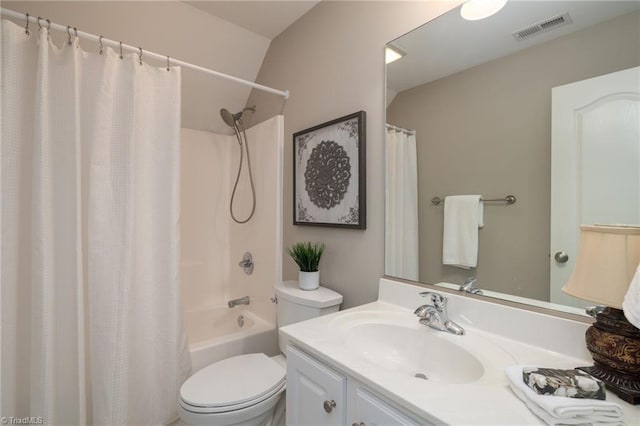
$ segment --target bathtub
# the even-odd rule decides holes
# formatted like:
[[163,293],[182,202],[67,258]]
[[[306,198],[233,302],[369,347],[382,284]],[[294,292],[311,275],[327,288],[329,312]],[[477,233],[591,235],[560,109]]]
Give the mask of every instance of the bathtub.
[[214,362],[233,356],[249,353],[261,352],[271,356],[276,355],[279,351],[277,343],[277,330],[275,324],[267,321],[245,307],[228,308],[225,304],[211,308],[187,311],[184,314],[185,325],[191,357],[193,373]]

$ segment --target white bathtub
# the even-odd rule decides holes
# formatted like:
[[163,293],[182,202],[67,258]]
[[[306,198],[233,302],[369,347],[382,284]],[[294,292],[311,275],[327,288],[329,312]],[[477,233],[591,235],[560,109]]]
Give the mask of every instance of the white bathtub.
[[[277,343],[277,332],[275,324],[268,322],[244,307],[228,308],[225,304],[211,308],[184,312],[185,325],[191,357],[193,373],[214,362],[233,356],[249,353],[261,352],[271,356],[276,355],[279,351]],[[242,321],[237,320],[242,316]]]

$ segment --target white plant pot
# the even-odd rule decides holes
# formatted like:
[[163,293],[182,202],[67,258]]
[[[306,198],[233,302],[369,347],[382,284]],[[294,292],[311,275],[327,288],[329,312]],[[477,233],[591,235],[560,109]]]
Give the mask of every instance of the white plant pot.
[[309,272],[299,271],[298,276],[298,285],[300,289],[305,290],[316,290],[319,286],[319,271]]

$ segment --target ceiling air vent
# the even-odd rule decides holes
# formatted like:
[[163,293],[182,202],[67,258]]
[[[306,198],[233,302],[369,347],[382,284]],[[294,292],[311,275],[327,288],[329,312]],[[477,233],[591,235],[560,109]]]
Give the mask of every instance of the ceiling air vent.
[[512,34],[515,39],[519,41],[522,40],[527,39],[537,34],[561,27],[565,25],[570,24],[572,20],[568,12],[563,13],[563,14],[551,17],[537,23],[525,27],[513,32]]

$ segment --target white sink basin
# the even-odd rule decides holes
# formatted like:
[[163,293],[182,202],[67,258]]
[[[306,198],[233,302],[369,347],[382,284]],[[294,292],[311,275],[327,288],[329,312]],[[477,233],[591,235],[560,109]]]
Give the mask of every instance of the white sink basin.
[[[463,384],[477,381],[485,375],[486,369],[482,358],[475,355],[470,350],[474,351],[479,343],[485,348],[492,345],[469,335],[458,336],[429,328],[418,323],[418,318],[411,315],[394,312],[368,311],[360,311],[337,316],[330,324],[332,331],[342,340],[344,350],[356,355],[363,361],[392,373],[433,383],[454,384]],[[502,352],[493,346],[489,352]],[[507,356],[503,351],[500,357]]]

